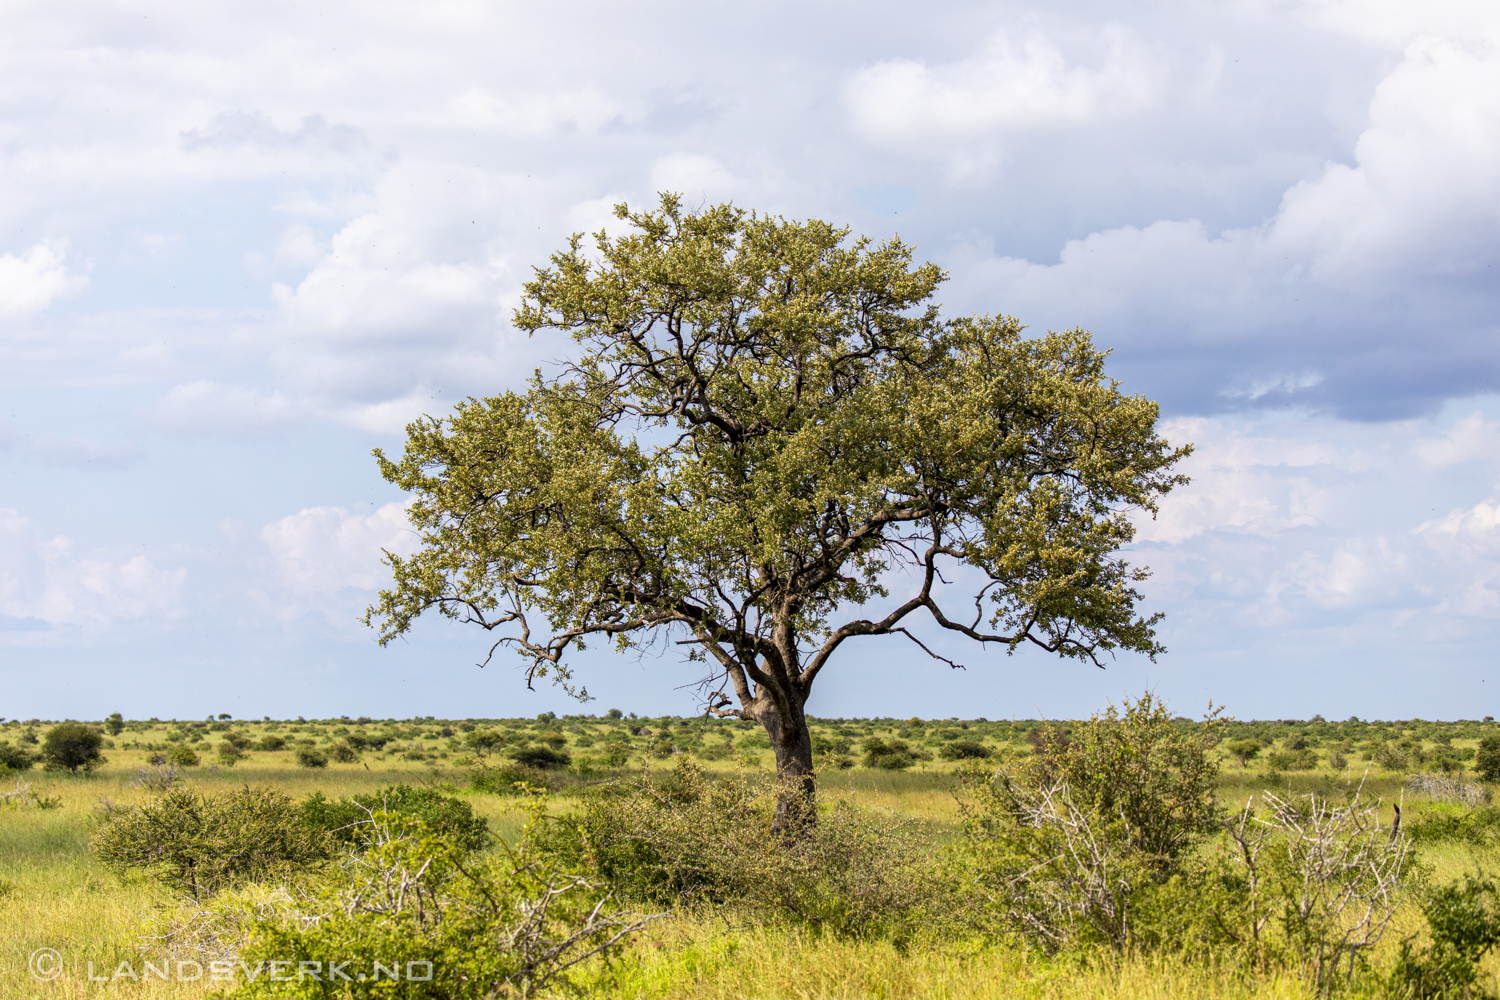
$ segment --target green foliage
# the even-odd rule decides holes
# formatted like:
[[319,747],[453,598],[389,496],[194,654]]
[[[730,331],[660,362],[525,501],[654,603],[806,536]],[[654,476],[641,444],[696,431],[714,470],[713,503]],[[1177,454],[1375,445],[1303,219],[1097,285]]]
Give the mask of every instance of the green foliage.
[[1035,755],[1023,764],[1028,780],[1036,786],[1051,781],[1064,783],[1080,806],[1097,812],[1153,865],[1168,867],[1218,826],[1221,815],[1216,793],[1218,762],[1214,752],[1228,723],[1216,712],[1199,725],[1175,725],[1165,704],[1149,693],[1134,702],[1127,700],[1123,715],[1114,705],[1076,729],[1067,741],[1050,728],[1045,732]]
[[420,819],[431,832],[464,853],[486,850],[494,841],[484,817],[474,815],[470,803],[431,789],[398,783],[375,792],[328,800],[318,791],[300,803],[301,818],[311,829],[323,832],[335,842],[351,848],[364,843],[373,829],[372,816],[377,812]]
[[36,764],[38,756],[28,751],[24,747],[12,745],[9,741],[0,740],[0,771],[10,770],[23,771],[28,770]]
[[887,740],[871,736],[861,743],[865,754],[863,766],[885,770],[904,770],[916,764],[916,758],[910,745],[905,741],[898,739]]
[[1257,756],[1262,748],[1261,744],[1256,739],[1241,739],[1225,742],[1224,749],[1237,760],[1241,767],[1244,767]]
[[[644,921],[614,912],[591,878],[534,856],[525,835],[520,847],[477,862],[466,862],[460,850],[413,817],[375,812],[370,846],[345,862],[332,883],[300,899],[285,898],[245,910],[238,916],[246,938],[239,959],[251,966],[275,961],[316,962],[324,975],[278,981],[264,974],[238,988],[235,997],[371,1000],[395,996],[417,1000],[483,1000],[496,997],[525,997],[570,986],[570,970],[590,956],[613,956]],[[395,972],[373,977],[376,962]],[[330,979],[327,962],[342,963]]]
[[511,758],[523,766],[541,769],[548,769],[566,767],[571,763],[571,757],[568,753],[559,751],[544,745],[517,748],[510,753]]
[[1221,812],[1216,797],[1217,758],[1212,752],[1226,723],[1215,715],[1199,726],[1175,726],[1164,705],[1149,694],[1126,705],[1123,715],[1114,707],[1077,728],[1069,740],[1050,726],[1037,736],[1035,753],[1015,767],[987,773],[976,770],[967,774],[964,834],[953,850],[954,861],[974,888],[972,917],[980,924],[1027,935],[1048,949],[1081,939],[1101,941],[1125,949],[1140,934],[1131,914],[1151,892],[1169,884],[1195,886],[1207,877],[1191,859],[1195,848],[1221,825]]
[[[800,727],[800,714],[750,688],[763,670],[800,708],[821,668],[851,635],[896,635],[905,617],[938,608],[940,566],[956,562],[986,581],[974,630],[940,614],[936,623],[1013,650],[1026,643],[1089,661],[1117,648],[1156,654],[1155,618],[1137,614],[1139,570],[1118,555],[1135,534],[1127,510],[1155,510],[1159,496],[1184,480],[1169,470],[1186,453],[1156,435],[1157,405],[1125,394],[1105,373],[1105,355],[1082,330],[1028,337],[1016,319],[981,315],[944,321],[931,301],[944,274],[896,240],[877,245],[827,223],[759,216],[725,204],[687,212],[676,196],[664,195],[656,212],[616,211],[633,230],[587,249],[580,234],[526,285],[515,327],[569,333],[581,346],[551,376],[537,375],[525,391],[465,401],[449,416],[413,422],[399,462],[376,452],[383,477],[414,496],[408,514],[422,541],[412,556],[388,555],[393,580],[364,618],[389,644],[428,610],[484,626],[499,647],[520,653],[529,675],[567,683],[570,652],[596,640],[623,649],[655,641],[661,629],[682,629],[696,645],[690,653],[727,671],[747,718],[781,714],[783,726]],[[928,560],[919,600],[905,601],[880,622],[833,619],[840,610],[886,596],[883,574],[913,553]]]
[[931,927],[952,909],[939,903],[945,890],[925,839],[911,823],[840,804],[818,811],[816,823],[793,841],[772,830],[772,819],[781,790],[776,781],[757,775],[709,776],[681,758],[669,773],[646,773],[636,784],[607,786],[585,797],[575,812],[554,819],[537,840],[538,848],[564,865],[592,864],[606,884],[623,898],[654,906],[704,904],[780,919],[844,935],[890,934],[903,937],[925,922]]
[[328,767],[329,759],[327,754],[313,746],[298,746],[294,754],[297,765],[301,767],[315,769]]
[[1483,780],[1491,782],[1500,781],[1500,734],[1491,733],[1480,739],[1475,758],[1475,765],[1477,773]]
[[470,774],[470,786],[473,790],[502,795],[525,795],[528,789],[546,790],[552,788],[548,772],[516,762],[509,762],[496,767],[481,767]]
[[40,758],[46,770],[64,770],[76,774],[80,769],[87,773],[108,762],[100,753],[104,738],[98,729],[81,723],[63,723],[51,728],[46,734],[41,745]]
[[1459,843],[1485,847],[1500,844],[1500,808],[1485,806],[1472,810],[1450,807],[1432,807],[1406,825],[1409,836],[1418,843]]
[[121,713],[115,712],[108,716],[104,724],[105,731],[111,736],[117,736],[124,730],[125,724]]
[[1317,751],[1305,748],[1295,751],[1272,753],[1267,756],[1267,764],[1272,771],[1302,771],[1315,769],[1319,763]]
[[345,740],[340,740],[330,747],[328,753],[330,760],[336,763],[357,763],[360,759],[360,754]]
[[191,767],[200,765],[199,755],[187,746],[178,746],[165,755],[166,762],[182,767]]
[[1462,882],[1431,890],[1423,904],[1423,911],[1429,926],[1431,943],[1420,948],[1414,946],[1414,939],[1408,938],[1402,942],[1399,956],[1389,977],[1391,992],[1402,1000],[1460,1000],[1487,998],[1492,995],[1478,985],[1479,961],[1500,942],[1500,889],[1489,876],[1465,875]]
[[174,789],[142,805],[109,816],[92,837],[91,846],[102,864],[122,877],[135,870],[146,873],[176,891],[201,899],[234,885],[271,878],[295,876],[314,868],[327,858],[327,839],[304,823],[300,811],[287,795],[270,789],[248,787],[211,796],[189,789]]
[[970,740],[954,740],[944,744],[939,751],[939,756],[946,760],[970,760],[987,759],[993,756],[993,750],[983,744]]

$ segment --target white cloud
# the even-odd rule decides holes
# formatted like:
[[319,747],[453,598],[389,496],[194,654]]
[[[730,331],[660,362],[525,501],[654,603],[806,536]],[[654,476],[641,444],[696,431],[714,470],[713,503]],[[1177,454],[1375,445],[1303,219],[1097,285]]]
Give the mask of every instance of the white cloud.
[[278,579],[297,595],[332,595],[348,587],[371,591],[382,584],[390,572],[382,563],[384,549],[406,556],[416,550],[417,538],[406,518],[404,503],[387,503],[366,516],[342,507],[312,507],[263,527],[260,537],[270,551]]
[[691,205],[705,199],[711,202],[731,200],[741,182],[718,160],[709,156],[678,152],[654,161],[650,170],[650,185],[654,190],[680,192]]
[[160,400],[144,412],[148,420],[163,428],[185,433],[253,433],[287,426],[299,416],[296,406],[281,393],[266,394],[246,387],[220,384],[209,380],[197,380],[175,386]]
[[77,292],[87,284],[87,277],[69,271],[65,262],[66,244],[37,243],[18,256],[12,253],[0,254],[0,318],[27,316],[42,311],[57,298]]
[[1287,188],[1276,215],[1257,225],[1214,232],[1197,220],[1163,220],[1102,230],[1066,242],[1055,265],[969,250],[957,282],[970,299],[982,294],[1039,327],[1080,326],[1108,332],[1109,343],[1144,359],[1136,387],[1189,407],[1211,409],[1230,399],[1270,404],[1290,395],[1367,417],[1407,416],[1464,386],[1478,392],[1500,376],[1500,359],[1478,345],[1494,342],[1500,309],[1500,145],[1500,47],[1486,42],[1423,38],[1414,42],[1379,84],[1368,107],[1370,120],[1354,147],[1354,164],[1328,163],[1318,175]]
[[1035,34],[1017,43],[1003,34],[994,39],[982,55],[935,65],[908,58],[893,59],[859,70],[846,82],[843,95],[859,132],[885,143],[955,142],[985,137],[1012,130],[1063,128],[1135,112],[1151,104],[1167,81],[1144,48],[1127,29],[1113,24],[1100,33],[1101,60],[1096,68],[1072,63],[1051,40]]
[[188,574],[184,568],[159,567],[144,555],[125,557],[103,553],[79,554],[68,536],[44,537],[20,511],[0,508],[0,616],[39,620],[54,625],[101,626],[129,619],[171,619],[181,613],[181,590]]
[[1415,455],[1423,465],[1430,468],[1441,468],[1476,459],[1486,459],[1493,463],[1500,460],[1500,421],[1486,420],[1482,413],[1476,412],[1461,418],[1441,433],[1419,439],[1414,446]]

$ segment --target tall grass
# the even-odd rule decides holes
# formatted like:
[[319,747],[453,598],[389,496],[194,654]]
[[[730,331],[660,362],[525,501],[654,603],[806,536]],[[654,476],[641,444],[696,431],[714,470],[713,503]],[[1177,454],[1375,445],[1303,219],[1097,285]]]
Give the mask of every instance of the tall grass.
[[[949,941],[899,947],[885,940],[840,939],[774,926],[732,926],[710,917],[687,915],[654,926],[613,969],[597,969],[596,995],[617,998],[764,1000],[965,1000],[994,997],[1075,998],[1310,998],[1308,986],[1289,975],[1249,973],[1189,964],[1170,957],[1078,960],[1047,959],[1014,944]],[[87,981],[88,962],[101,974],[126,960],[140,964],[140,938],[180,903],[152,882],[120,881],[95,865],[86,845],[103,809],[129,807],[148,798],[131,780],[148,755],[144,750],[106,751],[112,763],[91,777],[31,772],[24,777],[40,795],[61,799],[58,809],[0,809],[0,999],[105,997],[144,1000],[206,996],[208,983]],[[369,792],[400,782],[454,787],[503,839],[515,840],[525,817],[521,802],[510,797],[468,792],[461,769],[368,756],[363,763],[310,770],[294,766],[288,753],[257,753],[234,767],[182,769],[184,782],[210,792],[247,784],[273,786],[299,799],[316,791],[330,798]],[[920,819],[938,840],[955,830],[961,817],[952,766],[934,764],[904,773],[855,769],[822,774],[819,794]],[[1340,796],[1359,781],[1363,763],[1344,773],[1298,772],[1269,779],[1260,771],[1228,763],[1220,774],[1219,797],[1231,809],[1262,791]],[[1446,844],[1424,846],[1421,857],[1436,885],[1495,866],[1494,854],[1481,848]],[[26,972],[29,954],[41,947],[57,948],[64,956],[64,974],[54,982],[39,983]],[[1374,959],[1386,963],[1403,935],[1419,935],[1424,924],[1415,905],[1407,904]],[[1384,800],[1383,822],[1402,795],[1402,777],[1372,773],[1363,786],[1366,800]],[[1487,960],[1485,987],[1496,988],[1495,958]],[[1406,795],[1408,822],[1426,806]],[[556,797],[551,808],[568,811],[575,801],[566,795]],[[742,764],[725,760],[705,768],[730,771]],[[625,772],[590,779],[627,778]]]

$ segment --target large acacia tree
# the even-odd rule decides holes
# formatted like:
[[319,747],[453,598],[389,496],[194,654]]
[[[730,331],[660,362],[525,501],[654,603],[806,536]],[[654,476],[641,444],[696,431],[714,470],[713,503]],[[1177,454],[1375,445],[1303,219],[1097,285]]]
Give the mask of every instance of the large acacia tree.
[[[667,195],[653,213],[616,212],[634,228],[624,237],[595,236],[592,253],[579,235],[528,283],[514,322],[520,329],[566,331],[577,341],[576,358],[532,379],[529,390],[464,402],[450,416],[413,422],[399,463],[376,452],[384,477],[415,495],[409,514],[423,544],[411,558],[387,555],[395,580],[365,616],[388,643],[429,609],[482,627],[523,657],[529,676],[569,683],[568,654],[600,639],[622,650],[658,641],[679,643],[707,666],[709,710],[760,722],[770,736],[780,774],[812,791],[812,749],[804,710],[816,679],[849,644],[897,634],[946,663],[909,628],[920,619],[973,641],[1013,650],[1024,644],[1096,664],[1112,651],[1161,652],[1135,586],[1146,574],[1117,555],[1133,536],[1128,511],[1147,510],[1182,479],[1170,467],[1185,454],[1156,435],[1157,405],[1120,392],[1088,334],[1077,330],[1031,338],[1009,317],[943,318],[931,298],[945,275],[897,240],[878,244],[821,221],[794,222],[720,205],[692,213]],[[874,601],[878,617],[858,617],[858,609]]]

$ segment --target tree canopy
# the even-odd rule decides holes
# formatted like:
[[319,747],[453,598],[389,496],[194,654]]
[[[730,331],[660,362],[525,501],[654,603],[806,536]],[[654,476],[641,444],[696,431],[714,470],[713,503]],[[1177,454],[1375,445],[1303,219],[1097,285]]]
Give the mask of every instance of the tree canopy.
[[[462,402],[451,415],[414,421],[399,462],[376,451],[383,476],[415,496],[408,514],[423,543],[412,557],[387,556],[395,581],[365,616],[388,643],[429,609],[482,627],[524,657],[529,675],[571,684],[567,654],[599,639],[623,648],[673,638],[709,666],[712,709],[763,722],[785,773],[811,768],[802,708],[817,677],[849,639],[900,634],[928,649],[909,627],[921,617],[975,642],[1014,650],[1023,644],[1094,663],[1117,649],[1157,655],[1156,617],[1137,612],[1143,571],[1118,554],[1133,537],[1130,510],[1155,511],[1159,496],[1184,480],[1171,467],[1188,452],[1156,435],[1157,405],[1123,392],[1105,373],[1105,355],[1081,329],[1030,337],[1013,317],[985,315],[945,319],[932,299],[945,274],[896,239],[877,243],[825,222],[760,215],[726,204],[690,211],[666,194],[654,212],[615,211],[633,229],[624,236],[577,236],[528,282],[514,324],[525,331],[564,330],[578,342],[572,359],[532,378],[528,390]],[[912,574],[913,595],[892,602],[886,586],[898,570]],[[859,607],[879,601],[878,617],[859,617]]]

